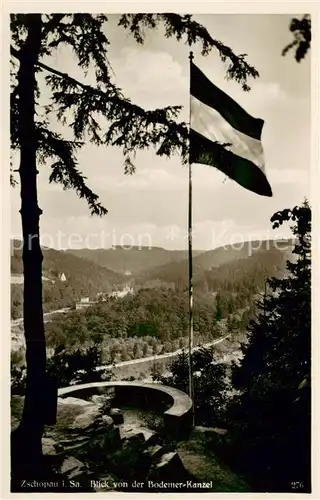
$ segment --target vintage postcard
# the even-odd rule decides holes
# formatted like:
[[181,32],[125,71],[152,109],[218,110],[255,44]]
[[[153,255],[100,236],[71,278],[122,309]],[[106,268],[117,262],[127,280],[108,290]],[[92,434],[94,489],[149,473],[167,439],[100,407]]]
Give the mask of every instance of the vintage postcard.
[[7,434],[8,494],[57,496],[100,493],[175,494],[279,494],[316,495],[312,472],[312,396],[314,380],[311,374],[312,326],[311,261],[311,217],[317,209],[314,191],[311,115],[314,16],[309,5],[303,10],[285,4],[282,10],[214,9],[214,4],[199,12],[186,4],[134,8],[104,4],[66,5],[49,3],[18,6],[12,3],[3,17],[3,46],[9,62],[4,68],[10,99],[8,138],[11,159],[6,178],[11,220],[5,239],[8,251],[10,290],[8,321],[10,387]]

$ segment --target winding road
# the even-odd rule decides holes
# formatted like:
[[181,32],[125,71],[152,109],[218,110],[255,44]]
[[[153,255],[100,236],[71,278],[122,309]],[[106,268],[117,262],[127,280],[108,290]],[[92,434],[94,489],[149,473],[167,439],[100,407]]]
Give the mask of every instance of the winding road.
[[[181,348],[177,350],[172,352],[161,354],[120,362],[113,364],[106,365],[102,365],[96,368],[96,371],[124,367],[150,361],[154,362],[164,360],[164,359],[176,357],[184,351],[186,351],[186,348]],[[194,352],[203,348],[207,348],[219,344],[231,336],[229,334],[212,341],[199,346],[195,346],[192,350]],[[56,314],[63,314],[69,312],[71,308],[70,307],[66,308],[63,308],[45,313],[44,314],[44,321],[45,323],[50,321],[52,316]],[[18,319],[11,321],[11,327],[18,326],[23,324],[23,318],[18,318]],[[22,335],[20,339],[16,338],[15,340],[19,343],[24,340]]]
[[[152,361],[160,361],[164,359],[177,356],[183,352],[186,349],[184,348],[171,352],[157,355],[141,358],[131,360],[107,365],[102,365],[96,368],[96,371],[107,369],[118,368],[132,365],[145,362]],[[230,336],[230,334],[227,335],[209,343],[204,344],[200,346],[196,346],[191,350],[194,352],[203,348],[207,348],[218,344],[222,342]]]
[[[65,308],[63,308],[56,310],[44,313],[43,315],[45,323],[50,321],[51,317],[52,316],[56,314],[63,314],[68,312],[72,309],[69,307]],[[11,327],[18,326],[22,324],[23,324],[23,318],[17,318],[19,319],[12,320],[11,323]]]

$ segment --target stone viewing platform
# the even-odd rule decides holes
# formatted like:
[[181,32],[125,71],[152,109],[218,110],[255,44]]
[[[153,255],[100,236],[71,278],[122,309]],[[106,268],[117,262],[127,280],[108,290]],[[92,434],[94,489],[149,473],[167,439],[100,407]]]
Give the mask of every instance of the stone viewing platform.
[[190,398],[186,393],[174,388],[155,383],[150,383],[122,381],[113,381],[108,382],[96,382],[61,388],[57,391],[60,398],[68,396],[84,399],[90,399],[94,394],[102,395],[114,390],[115,394],[114,402],[121,407],[121,404],[132,405],[139,407],[146,408],[151,411],[154,409],[160,410],[164,409],[163,416],[164,424],[168,433],[180,438],[187,437],[192,429],[192,402]]
[[[54,492],[110,492],[114,491],[131,492],[206,492],[215,491],[215,480],[220,481],[220,476],[216,476],[217,464],[207,454],[208,435],[227,432],[219,429],[192,427],[192,404],[188,395],[170,387],[157,384],[121,381],[82,384],[59,389],[57,403],[57,420],[54,425],[46,426],[42,441],[43,453],[49,464],[55,464],[56,487],[52,481],[45,489]],[[23,411],[24,397],[13,394],[12,401],[12,429],[17,429]],[[227,476],[227,481],[234,482],[234,477]]]

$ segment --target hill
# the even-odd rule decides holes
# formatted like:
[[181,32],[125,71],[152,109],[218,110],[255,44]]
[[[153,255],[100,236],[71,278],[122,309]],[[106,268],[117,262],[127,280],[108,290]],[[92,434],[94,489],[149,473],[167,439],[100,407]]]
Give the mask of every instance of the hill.
[[195,257],[194,262],[200,267],[205,270],[214,268],[235,260],[247,258],[257,253],[278,250],[285,253],[290,254],[292,253],[293,241],[289,239],[285,239],[281,240],[259,240],[242,242],[217,248],[213,250],[207,251]]
[[[65,318],[58,318],[46,326],[49,345],[56,346],[58,342],[66,346],[76,345],[81,337],[81,343],[95,341],[103,343],[103,355],[109,357],[112,363],[114,354],[117,361],[124,361],[144,352],[151,356],[159,353],[158,349],[168,352],[175,351],[188,333],[188,312],[187,271],[181,276],[174,275],[170,266],[170,276],[161,275],[160,283],[171,280],[175,286],[169,287],[164,286],[157,288],[149,285],[149,281],[140,286],[135,282],[135,293],[120,299],[109,298],[106,302],[99,303],[96,307],[74,313]],[[208,342],[222,334],[220,322],[226,320],[229,331],[242,331],[254,313],[256,299],[264,289],[266,279],[272,276],[281,276],[286,268],[287,253],[274,247],[269,248],[261,244],[262,249],[256,251],[252,255],[224,263],[217,267],[195,273],[194,316],[194,326],[195,340],[201,343]]]
[[[118,273],[129,274],[134,274],[139,273],[153,267],[164,265],[171,263],[173,264],[187,258],[187,250],[169,250],[159,247],[137,247],[127,248],[119,246],[111,247],[113,248],[92,250],[88,249],[70,249],[65,252],[70,254],[90,260],[103,267],[106,267]],[[197,249],[193,254],[198,255],[203,252]]]
[[[77,277],[81,275],[91,282],[95,282],[97,278],[100,281],[106,282],[111,285],[123,283],[124,278],[121,274],[109,269],[104,266],[102,267],[83,257],[75,255],[71,253],[46,247],[42,247],[43,259],[43,273],[49,279],[58,277],[59,273],[64,273],[68,280]],[[22,257],[21,242],[16,240],[12,241],[11,250],[11,273],[14,274],[23,272],[22,263]],[[98,278],[101,276],[102,280]]]
[[[219,283],[225,279],[231,282],[235,277],[237,273],[243,274],[251,267],[250,274],[254,274],[252,267],[261,268],[265,268],[265,276],[272,274],[272,267],[285,270],[285,262],[292,253],[292,240],[282,240],[281,242],[272,240],[266,240],[264,241],[245,242],[240,246],[230,245],[205,252],[194,256],[193,263],[194,283],[200,285],[204,285],[207,280],[212,280],[215,276],[219,276]],[[183,288],[187,286],[188,274],[188,261],[186,258],[180,261],[167,263],[167,264],[150,268],[133,276],[138,286],[148,286],[153,282],[158,282],[179,288]]]
[[[121,247],[115,247],[114,249],[100,250],[59,251],[43,247],[43,274],[46,279],[43,283],[44,305],[45,312],[69,306],[84,296],[94,299],[99,292],[109,292],[115,287],[124,285],[128,277],[102,265],[97,264],[94,259],[106,262],[128,274],[130,269],[137,269],[129,278],[136,291],[140,288],[171,288],[185,290],[188,282],[188,263],[186,251],[171,251],[156,247],[148,248],[134,248],[127,250]],[[198,291],[211,294],[224,289],[229,293],[246,294],[252,286],[261,289],[267,277],[285,272],[285,262],[292,251],[292,240],[284,240],[280,243],[268,240],[264,241],[246,242],[240,248],[232,245],[205,252],[196,252],[193,260],[194,276],[194,284]],[[21,317],[22,291],[21,284],[12,284],[12,318]],[[11,259],[11,274],[22,273],[21,252],[18,241],[11,243],[14,249]],[[67,279],[63,282],[58,278],[63,273]],[[151,266],[160,261],[166,264]],[[90,254],[91,259],[83,257]]]
[[[83,296],[87,296],[95,299],[98,292],[109,292],[115,287],[124,284],[125,280],[124,276],[109,269],[100,266],[89,260],[65,252],[43,247],[43,274],[47,279],[43,281],[44,310],[47,311],[69,306],[79,299]],[[12,240],[11,245],[12,250],[11,255],[11,274],[22,274],[23,270],[22,265],[22,257],[21,242]],[[12,317],[21,317],[22,291],[21,284],[11,284],[12,300]],[[59,277],[63,274],[65,277],[65,281],[61,281]]]

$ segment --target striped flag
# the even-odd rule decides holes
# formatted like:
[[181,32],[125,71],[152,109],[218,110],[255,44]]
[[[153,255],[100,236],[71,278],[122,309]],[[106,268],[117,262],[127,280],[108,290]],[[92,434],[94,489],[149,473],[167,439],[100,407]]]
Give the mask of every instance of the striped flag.
[[[263,196],[272,196],[272,191],[265,174],[264,165],[264,157],[261,139],[261,135],[264,122],[251,116],[231,98],[212,83],[191,60],[191,100],[190,141],[190,163],[199,163],[214,166],[245,188]],[[229,144],[224,148],[222,144]]]

